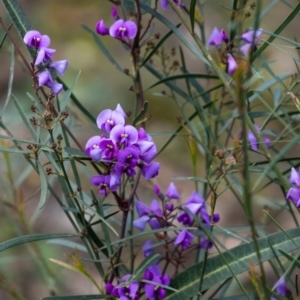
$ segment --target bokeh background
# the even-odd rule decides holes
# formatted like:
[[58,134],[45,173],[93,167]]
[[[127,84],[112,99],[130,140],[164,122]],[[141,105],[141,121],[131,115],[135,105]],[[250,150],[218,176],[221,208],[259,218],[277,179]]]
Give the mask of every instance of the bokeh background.
[[[82,1],[77,0],[51,1],[24,0],[18,1],[34,29],[51,37],[51,47],[57,49],[54,60],[67,59],[70,63],[63,80],[70,86],[80,70],[81,74],[74,91],[79,100],[95,117],[105,108],[114,109],[119,102],[126,111],[133,110],[135,96],[129,89],[132,84],[130,77],[118,71],[107,59],[96,46],[91,35],[82,29],[81,23],[93,28],[99,19],[104,19],[107,25],[112,23],[110,12],[112,5],[109,1],[101,0]],[[24,208],[24,213],[35,233],[54,232],[73,232],[68,221],[58,205],[50,198],[42,211],[37,212],[39,180],[38,176],[29,170],[23,157],[16,155],[10,155],[14,179],[19,187],[14,195],[8,187],[7,170],[4,158],[0,157],[1,178],[0,183],[0,200],[4,203],[0,207],[0,242],[28,232],[14,210],[7,207],[7,203],[16,203],[16,197]],[[8,300],[13,299],[4,288],[13,285],[25,299],[38,299],[49,294],[54,286],[53,277],[60,284],[54,290],[64,295],[91,293],[97,292],[89,281],[80,275],[48,262],[54,276],[45,280],[38,271],[37,265],[28,254],[29,249],[23,245],[0,253],[0,299]],[[178,118],[182,114],[171,97],[167,87],[161,85],[146,92],[144,97],[149,103],[149,113],[152,117],[147,123],[147,129],[153,136],[159,149],[178,126]],[[176,178],[192,176],[192,164],[187,151],[186,135],[179,135],[157,159],[163,165],[160,174],[155,180],[165,190],[170,181],[175,181],[184,201],[194,189],[194,182],[187,180],[176,180]],[[267,61],[273,62],[272,67],[275,73],[279,74],[284,72],[295,73],[297,69],[290,55],[297,57],[297,52],[285,42],[277,39],[264,54]],[[203,12],[205,31],[208,37],[214,26],[227,29],[229,21],[231,1],[223,0],[203,1]],[[31,102],[25,92],[33,93],[30,77],[21,61],[19,56],[15,54],[13,93],[29,116]],[[262,18],[261,27],[265,30],[264,39],[280,25],[298,1],[275,1],[263,0],[263,9],[274,2],[273,8]],[[241,209],[229,193],[224,193],[220,199],[216,209],[221,215],[221,226],[240,226],[245,224]],[[71,115],[72,131],[84,146],[89,137],[98,133],[97,127],[78,111],[71,102],[68,108]],[[5,109],[3,121],[12,133],[17,137],[30,140],[30,135],[24,126],[12,101]],[[7,92],[11,45],[7,39],[0,51],[0,104],[4,104]],[[131,69],[130,57],[119,42],[109,37],[101,37],[102,41],[123,68]],[[64,254],[70,254],[72,249],[40,241],[38,245],[44,256],[66,261]],[[188,51],[184,50],[189,71],[201,73],[206,71],[204,64]],[[290,39],[300,39],[299,29],[300,19],[298,15],[281,34]],[[265,199],[256,205],[258,219],[263,217],[262,209],[266,198],[280,201],[277,188],[264,191],[260,196]],[[179,42],[175,37],[171,37],[164,45],[166,53],[171,53],[171,49],[175,47],[177,54],[170,59],[170,65],[175,60],[179,60],[178,50]],[[139,192],[144,201],[150,201],[154,196],[150,183],[142,182]],[[146,71],[142,71],[142,77],[144,90],[156,82],[155,78]],[[11,32],[22,52],[29,58],[27,51],[16,31],[13,27]],[[199,152],[197,171],[200,177],[204,175],[203,158]],[[169,31],[156,20],[154,31],[163,35]],[[170,8],[165,14],[173,23],[178,24],[178,20]],[[2,5],[0,5],[0,15],[9,25],[9,19]],[[290,225],[286,215],[282,214],[278,217],[288,229]],[[223,240],[226,247],[230,247],[239,242],[228,238]],[[87,181],[83,187],[88,192],[90,187]],[[154,59],[156,67],[161,68],[159,60]],[[93,267],[87,263],[87,269],[93,273]],[[15,230],[14,222],[19,225],[20,232]],[[251,18],[245,24],[245,28],[251,24]],[[167,92],[165,96],[157,95],[163,91]],[[182,29],[183,33],[191,40],[186,31]],[[179,99],[179,103],[183,104],[185,99]],[[192,111],[187,106],[186,113]],[[146,20],[150,17],[145,15]]]

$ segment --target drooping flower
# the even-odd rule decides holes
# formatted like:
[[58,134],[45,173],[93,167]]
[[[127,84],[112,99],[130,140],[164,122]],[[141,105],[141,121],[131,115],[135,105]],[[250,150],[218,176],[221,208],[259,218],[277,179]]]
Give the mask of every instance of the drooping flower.
[[142,128],[141,127],[138,131],[138,139],[136,143],[134,144],[139,148],[140,152],[140,157],[144,162],[149,163],[150,163],[157,153],[157,151],[155,143],[153,141],[152,137]]
[[250,30],[242,34],[241,36],[244,41],[248,43],[257,45],[259,39],[264,29],[260,28],[255,31],[256,30]]
[[149,256],[153,253],[154,253],[153,244],[154,243],[150,240],[149,240],[146,242],[145,243],[142,248],[143,250],[144,256],[145,258]]
[[221,33],[217,27],[214,27],[214,28],[209,38],[207,43],[209,44],[207,45],[214,46],[220,46],[222,44],[223,40],[222,34]]
[[137,200],[136,203],[136,207],[138,214],[139,218],[133,222],[133,225],[137,228],[142,231],[145,229],[147,222],[151,227],[153,229],[157,229],[161,228],[160,218],[162,218],[163,214],[163,212],[157,201],[157,200],[154,199],[148,208],[143,202]]
[[100,197],[107,197],[110,185],[110,176],[108,175],[95,175],[91,177],[90,181],[94,186],[99,187],[99,191],[98,193]]
[[143,176],[146,180],[151,179],[157,176],[159,172],[160,168],[160,164],[156,162],[152,162],[149,164],[143,164],[142,169],[142,174]]
[[228,69],[228,73],[231,75],[233,75],[237,69],[238,67],[237,63],[234,57],[230,54],[229,53],[227,59]]
[[40,63],[50,61],[52,56],[56,51],[55,49],[45,48],[41,48],[38,52],[35,61],[35,65],[39,65]]
[[99,145],[101,141],[102,140],[100,136],[92,136],[87,142],[85,148],[85,153],[89,156],[95,161],[100,161],[102,151]]
[[175,240],[174,245],[175,246],[181,245],[181,247],[183,250],[187,249],[190,245],[194,237],[194,235],[187,230],[182,230],[178,235]]
[[63,75],[64,75],[66,69],[68,65],[68,61],[66,60],[61,60],[59,61],[55,61],[50,63],[49,66],[50,68],[55,70],[58,74]]
[[[117,285],[117,291],[120,298],[119,299],[119,300],[132,299],[137,299],[139,285],[138,281],[135,281],[135,280],[129,283],[128,285],[124,286],[123,284],[130,280],[130,278],[133,276],[130,274],[126,274],[128,275],[124,275],[119,281],[119,288]],[[127,297],[129,296],[130,298]]]
[[44,71],[38,73],[37,76],[38,80],[38,84],[41,88],[41,86],[46,86],[50,88],[54,94],[58,95],[61,91],[63,87],[62,84],[56,83],[58,82],[53,81],[52,77],[49,71],[48,70],[44,70]]
[[124,40],[126,37],[130,39],[134,39],[137,33],[137,27],[136,23],[130,20],[125,21],[121,19],[120,19],[110,26],[109,31],[110,36]]
[[[251,130],[249,130],[248,134],[248,138],[250,145],[253,150],[258,151],[259,147],[258,141],[257,140],[255,136]],[[265,144],[268,149],[271,145],[271,142],[269,138],[265,137],[262,137]],[[255,127],[258,132],[259,134],[260,132],[260,127],[256,124],[254,124]]]
[[286,199],[293,201],[296,206],[296,207],[300,207],[300,176],[299,172],[296,171],[295,168],[292,168],[291,171],[290,182],[291,184],[295,184],[298,187],[294,187],[290,188],[286,196]]
[[[161,0],[160,3],[161,1],[161,6],[164,10],[167,9],[168,5],[169,5],[168,0]],[[185,6],[183,2],[180,0],[173,0],[173,1],[176,5],[181,7],[182,8]]]
[[106,27],[104,20],[101,20],[96,23],[96,27],[95,28],[97,33],[104,36],[109,34],[109,28]]
[[171,182],[166,192],[166,196],[170,199],[179,199],[180,197],[180,196],[176,187],[174,183],[172,182]]
[[152,300],[158,299],[162,299],[166,296],[166,292],[165,289],[158,285],[162,285],[169,286],[170,282],[170,277],[167,275],[162,275],[162,273],[160,269],[157,265],[152,265],[145,270],[143,278],[144,279],[151,282],[152,283],[146,283],[144,288],[147,299]]

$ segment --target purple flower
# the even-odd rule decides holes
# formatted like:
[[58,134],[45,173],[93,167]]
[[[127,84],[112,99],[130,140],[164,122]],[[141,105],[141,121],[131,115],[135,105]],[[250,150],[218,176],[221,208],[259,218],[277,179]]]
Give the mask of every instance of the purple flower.
[[104,22],[104,20],[101,20],[97,22],[96,27],[96,29],[95,27],[97,33],[104,36],[109,34],[109,28],[107,28]]
[[127,117],[127,116],[120,104],[117,104],[117,106],[115,110],[116,111],[122,114],[125,120]]
[[120,176],[125,172],[128,176],[132,176],[136,174],[135,170],[133,169],[136,167],[138,160],[139,155],[139,151],[133,146],[129,146],[129,147],[119,151],[117,157],[118,162],[116,163],[114,168],[119,177]]
[[[248,135],[248,139],[251,147],[254,151],[258,151],[259,145],[257,140],[255,136],[251,130],[249,130]],[[269,148],[271,146],[271,142],[269,138],[265,137],[263,137],[263,140],[267,148]],[[256,124],[254,124],[255,127],[258,132],[259,134],[260,132],[260,127]]]
[[256,30],[250,30],[242,34],[242,36],[241,36],[244,41],[251,44],[257,45],[259,38],[261,35],[264,29],[260,28],[255,31]]
[[240,48],[241,53],[246,57],[249,55],[251,47],[252,47],[252,44],[247,43],[247,44],[242,45]]
[[39,65],[40,63],[45,62],[49,60],[51,60],[52,55],[57,51],[55,49],[45,48],[41,48],[38,52],[38,53],[35,60],[35,65]]
[[116,286],[110,283],[106,283],[105,286],[106,295],[107,294],[117,297],[115,296],[118,296],[118,292],[116,287],[114,287]]
[[227,60],[228,68],[228,74],[233,75],[237,69],[238,66],[235,59],[234,58],[231,54],[228,54]]
[[150,163],[155,156],[156,156],[157,152],[156,146],[151,136],[142,128],[141,127],[138,131],[138,139],[135,145],[139,148],[140,152],[140,159],[147,163]]
[[201,236],[200,239],[199,247],[205,249],[209,249],[213,247],[213,242],[210,240],[205,236]]
[[109,32],[110,36],[124,40],[126,36],[127,37],[130,39],[134,39],[137,33],[137,25],[132,21],[131,20],[125,21],[121,19],[120,19],[110,26]]
[[180,196],[176,187],[174,183],[172,182],[171,182],[166,192],[166,196],[170,199],[179,199],[180,197]]
[[95,175],[91,177],[90,181],[94,186],[99,187],[99,191],[98,193],[100,197],[105,197],[109,194],[108,193],[110,182],[110,176],[108,175]]
[[136,203],[136,207],[139,218],[133,222],[133,225],[137,228],[142,231],[144,230],[146,225],[148,222],[152,229],[157,229],[161,228],[160,220],[158,220],[162,217],[163,213],[163,212],[157,201],[158,200],[153,200],[150,206],[148,207],[143,203],[142,202],[137,200]]
[[148,300],[162,299],[166,296],[166,292],[163,288],[156,284],[158,284],[168,286],[170,283],[170,277],[167,275],[162,275],[162,273],[160,269],[157,265],[152,265],[146,269],[143,278],[144,279],[148,281],[150,281],[153,283],[146,283],[145,286],[145,294]]
[[130,125],[123,126],[125,125],[117,125],[111,130],[110,135],[110,137],[112,141],[116,144],[122,145],[125,147],[129,147],[127,146],[132,145],[137,142],[138,137],[138,133],[135,127],[134,127]]
[[228,35],[227,34],[225,30],[223,29],[221,29],[221,32],[222,40],[226,43],[230,42],[229,41]]
[[102,150],[101,150],[99,145],[101,141],[101,137],[99,136],[92,136],[87,142],[85,148],[85,153],[89,156],[95,161],[100,161],[101,157]]
[[151,162],[151,163],[147,165],[145,163],[142,167],[142,173],[144,177],[146,180],[151,179],[157,176],[160,168],[160,164],[156,162]]
[[[161,6],[164,10],[167,9],[168,5],[169,5],[168,0],[161,0],[160,3],[161,1]],[[174,3],[178,6],[180,5],[181,8],[185,6],[183,2],[179,0],[173,0]]]
[[[280,296],[287,296],[291,294],[291,291],[288,289],[285,278],[281,277],[275,285],[276,287],[276,293]],[[276,298],[271,297],[274,299]]]
[[145,243],[142,248],[143,250],[144,256],[145,258],[149,256],[153,253],[154,253],[153,244],[154,243],[150,240],[149,240],[146,242]]
[[115,125],[123,125],[125,124],[125,120],[122,114],[119,112],[115,110],[114,111],[110,109],[106,109],[100,113],[97,118],[97,126],[102,130],[109,133]]
[[24,43],[28,46],[34,47],[35,48],[39,50],[43,48],[45,48],[49,47],[50,43],[50,39],[49,36],[45,35],[41,35],[40,32],[39,32],[35,30],[29,30],[25,35],[23,39]]
[[101,142],[100,140],[99,146],[102,152],[101,153],[101,159],[103,159],[104,160],[106,164],[110,164],[117,156],[118,152],[118,149],[111,139],[109,139],[104,136],[102,137],[101,138]]
[[60,93],[63,87],[62,84],[60,84],[56,82],[54,82],[50,73],[48,70],[44,70],[46,71],[39,72],[37,75],[38,79],[38,84],[41,88],[41,86],[46,86],[50,88],[55,95],[56,93],[56,95]]
[[174,209],[174,205],[171,203],[167,203],[165,206],[166,210],[169,210],[167,211],[172,212]]
[[[138,294],[139,284],[137,281],[132,281],[129,285],[125,286],[123,286],[123,283],[125,283],[130,280],[130,278],[133,276],[129,274],[125,275],[119,280],[119,285],[121,285],[121,286],[116,288],[118,288],[118,294],[120,297],[119,299],[125,300],[126,299],[130,300],[131,299],[136,299]],[[127,297],[130,296],[130,298]]]
[[68,61],[66,60],[61,60],[59,61],[55,61],[50,63],[49,66],[51,68],[55,70],[58,74],[63,75],[64,75],[66,69],[68,65]]
[[294,187],[290,188],[287,194],[286,199],[291,200],[293,201],[296,206],[296,207],[300,207],[300,176],[299,172],[296,171],[295,168],[292,168],[291,170],[290,183],[298,186],[298,188]]
[[223,37],[221,33],[217,27],[214,27],[214,28],[209,38],[207,43],[209,44],[207,45],[214,46],[219,46],[221,45],[223,41]]
[[188,230],[182,230],[178,235],[176,239],[175,238],[174,246],[176,246],[181,245],[181,246],[183,250],[187,249],[190,245],[194,237],[193,233],[192,235]]

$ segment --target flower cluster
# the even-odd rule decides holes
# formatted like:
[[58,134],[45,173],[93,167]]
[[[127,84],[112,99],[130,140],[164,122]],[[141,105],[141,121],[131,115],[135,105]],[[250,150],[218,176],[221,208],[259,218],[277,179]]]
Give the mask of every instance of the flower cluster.
[[[169,201],[172,199],[179,199],[180,197],[176,187],[172,182],[167,189],[166,195],[162,194],[159,187],[155,184],[154,189],[156,195],[162,200],[163,206],[162,208],[160,204],[155,198],[151,203],[149,207],[141,201],[136,200],[136,209],[139,217],[132,223],[136,228],[143,231],[148,223],[153,230],[166,227],[173,223],[169,220],[174,220],[174,216],[172,213],[174,210],[174,205]],[[207,204],[203,198],[196,192],[193,192],[192,194],[181,208],[182,212],[178,215],[177,220],[178,222],[187,227],[194,226],[200,230],[196,233],[201,236],[201,240],[199,246],[203,248],[211,247],[212,243],[203,235],[203,229],[209,229],[212,222],[215,223],[219,221],[219,214],[215,214],[211,217],[207,210]],[[174,242],[174,246],[180,246],[183,250],[188,248],[190,246],[195,235],[190,232],[186,229],[183,229],[177,236]]]
[[290,188],[287,194],[286,199],[293,201],[297,208],[299,208],[300,206],[300,170],[297,172],[294,167],[293,169],[292,167],[291,172],[290,179],[290,183],[295,185],[298,187],[294,187]]
[[110,35],[110,36],[121,40],[124,41],[126,37],[129,39],[134,39],[137,33],[137,27],[136,23],[131,20],[124,21],[126,20],[120,19],[119,20],[116,7],[113,7],[111,13],[112,17],[116,20],[115,21],[108,29],[105,24],[104,20],[101,20],[97,22],[96,27],[96,32],[101,35],[105,36],[106,35]]
[[38,84],[39,87],[46,86],[51,89],[54,94],[59,94],[63,88],[62,84],[60,84],[54,81],[49,70],[55,70],[58,74],[63,75],[68,65],[67,60],[54,61],[53,63],[51,60],[52,56],[57,50],[49,48],[50,44],[50,38],[46,35],[41,35],[41,33],[35,30],[31,30],[26,33],[23,39],[24,42],[27,46],[32,47],[36,50],[36,54],[35,59],[33,65],[37,66],[43,64],[42,68],[40,68],[37,74]]
[[234,45],[232,41],[229,41],[228,35],[224,29],[219,30],[216,26],[212,32],[208,40],[208,46],[215,46],[221,53],[222,45],[225,42],[225,54],[226,58],[227,70],[228,74],[233,75],[238,67],[236,60],[233,53],[238,52],[242,53],[243,55],[247,57],[252,47],[256,47],[258,43],[259,38],[262,33],[262,29],[254,30],[250,30],[242,34],[241,38],[244,44],[240,47],[238,51],[234,50]]
[[138,130],[134,127],[130,125],[125,125],[125,121],[126,115],[119,103],[115,110],[106,109],[99,114],[97,118],[97,127],[107,134],[97,136],[93,136],[86,142],[85,153],[89,156],[96,162],[102,162],[106,169],[105,174],[95,175],[91,177],[91,183],[99,188],[99,195],[107,197],[109,190],[116,191],[120,185],[122,175],[124,174],[130,177],[136,174],[135,167],[140,167],[143,175],[145,179],[150,179],[155,177],[158,173],[160,168],[160,164],[152,161],[157,152],[156,147],[150,135],[142,128]]
[[[248,135],[248,139],[251,147],[254,151],[258,151],[259,147],[259,144],[257,139],[251,130],[249,130]],[[267,148],[269,148],[271,146],[271,142],[269,138],[265,137],[262,137],[263,140]],[[258,132],[259,134],[261,130],[260,127],[256,124],[254,124],[255,127]]]
[[[157,264],[158,263],[154,263],[145,270],[141,281],[132,280],[132,275],[130,274],[125,275],[119,280],[117,285],[110,283],[106,283],[105,287],[106,293],[112,296],[116,297],[120,300],[137,300],[144,293],[149,300],[161,299],[165,298],[166,294],[166,290],[161,285],[170,286],[170,279],[169,275],[163,274],[160,268]],[[147,241],[143,247],[144,251],[144,256],[145,258],[150,255],[154,252],[153,245],[151,241]]]

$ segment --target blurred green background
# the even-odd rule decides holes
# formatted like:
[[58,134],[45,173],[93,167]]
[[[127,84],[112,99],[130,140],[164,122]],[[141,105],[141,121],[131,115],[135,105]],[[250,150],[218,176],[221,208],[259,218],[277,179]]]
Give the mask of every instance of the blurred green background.
[[[110,12],[112,5],[109,1],[101,0],[79,1],[75,0],[51,1],[24,0],[19,2],[34,29],[51,37],[51,47],[57,50],[53,60],[68,59],[69,66],[63,79],[70,87],[80,70],[81,74],[76,86],[74,92],[83,105],[96,117],[104,108],[114,109],[119,102],[126,111],[133,110],[135,96],[129,89],[132,84],[131,78],[114,68],[97,47],[89,34],[81,28],[80,24],[85,24],[93,29],[98,19],[104,19],[107,25],[112,23]],[[38,299],[49,294],[49,290],[54,286],[51,278],[47,281],[37,272],[37,268],[25,250],[25,245],[0,253],[0,299],[12,300],[5,288],[9,287],[3,276],[27,299]],[[182,114],[169,95],[168,88],[161,85],[146,92],[144,97],[149,103],[149,113],[152,117],[147,123],[147,130],[152,134],[159,149],[170,135],[178,126],[177,118]],[[162,166],[161,174],[154,180],[165,190],[169,182],[180,176],[192,176],[192,165],[188,153],[186,143],[187,137],[183,135],[177,137],[158,159]],[[58,205],[53,201],[49,201],[33,222],[33,232],[72,232],[72,229]],[[54,277],[59,283],[59,292],[65,295],[92,293],[96,291],[90,282],[80,275],[49,263],[50,268],[55,270]],[[214,26],[227,29],[230,13],[224,6],[231,7],[231,1],[203,1],[205,30],[208,37]],[[275,73],[289,72],[296,72],[295,65],[289,54],[297,56],[296,50],[290,48],[287,43],[276,39],[265,55],[267,61],[276,61],[272,67]],[[15,54],[15,64],[13,92],[29,115],[31,102],[26,95],[26,91],[32,93],[31,80],[19,57]],[[269,1],[262,1],[264,9],[273,2],[275,6],[262,18],[261,27],[267,32],[273,32],[291,11],[289,6],[296,5],[298,1]],[[38,203],[38,193],[32,197],[39,187],[39,180],[36,174],[28,173],[22,183],[18,199],[24,198],[26,217],[31,218]],[[72,130],[83,146],[91,135],[99,134],[98,128],[70,104],[68,108],[72,115]],[[243,225],[243,216],[237,217],[240,209],[226,192],[216,210],[222,215],[221,225],[226,226],[230,219],[230,226]],[[2,105],[6,99],[10,62],[10,43],[7,39],[0,53],[0,100]],[[3,121],[13,134],[21,138],[30,139],[30,135],[22,123],[12,102],[6,108]],[[6,215],[12,211],[8,209],[0,209],[0,242],[18,235],[11,225],[14,221],[20,225],[21,233],[27,231],[20,222],[17,214]],[[117,40],[108,37],[101,37],[103,42],[122,67],[131,69],[130,57]],[[63,253],[70,253],[71,249],[41,242],[40,247],[45,256],[65,260]],[[8,181],[5,175],[7,170],[4,160],[1,156],[0,161],[2,174],[0,184],[2,202],[10,202],[14,196],[8,188]],[[190,72],[201,73],[206,71],[204,64],[188,51],[184,49],[187,65]],[[14,178],[18,178],[26,167],[25,160],[21,156],[11,155]],[[282,35],[291,39],[299,38],[299,15],[289,25]],[[184,200],[194,189],[193,181],[175,181]],[[164,45],[166,53],[170,53],[174,46],[177,53],[170,61],[179,60],[178,50],[179,42],[175,37],[171,37]],[[154,196],[149,183],[142,182],[140,193],[148,202]],[[143,88],[145,89],[158,81],[146,71],[142,71]],[[22,52],[29,58],[27,50],[13,27],[12,33]],[[169,30],[156,21],[154,33],[159,32],[163,36]],[[174,24],[180,23],[170,8],[165,14]],[[202,168],[203,159],[199,153],[198,176],[204,175]],[[0,15],[9,24],[7,15],[2,5],[0,5]],[[268,191],[268,197],[276,198],[276,191]],[[191,108],[184,105],[185,113],[190,114]],[[153,60],[156,67],[161,68],[159,60]],[[224,241],[228,247],[233,245],[233,241]],[[87,263],[87,268],[93,273],[93,267]],[[167,96],[158,96],[162,91],[166,91]],[[145,25],[150,16],[145,15]],[[183,33],[190,39],[186,31],[182,29]],[[179,99],[180,104],[184,104],[184,99]],[[263,205],[259,205],[258,212],[259,214]],[[86,192],[90,184],[86,181]],[[251,24],[251,17],[245,27]],[[269,35],[264,34],[263,40]],[[239,133],[237,128],[235,134]]]

